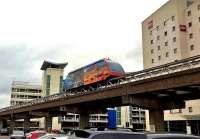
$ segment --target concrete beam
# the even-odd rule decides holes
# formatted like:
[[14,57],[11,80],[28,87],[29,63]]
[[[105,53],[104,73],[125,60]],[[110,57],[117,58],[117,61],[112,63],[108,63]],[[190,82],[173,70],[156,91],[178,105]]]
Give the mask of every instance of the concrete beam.
[[45,112],[37,111],[29,111],[29,115],[34,116],[45,117],[49,117],[50,116],[49,112]]
[[131,105],[132,105],[144,108],[150,108],[159,109],[159,105],[158,101],[156,101],[152,99],[148,98],[149,99],[145,98],[141,98],[129,96],[122,96],[122,104],[124,105],[128,105],[126,106]]
[[174,99],[165,100],[157,98],[156,99],[151,97],[142,97],[126,96],[122,96],[122,104],[125,105],[132,105],[147,109],[154,109],[167,110],[181,108],[185,108],[185,102],[181,100],[172,100]]

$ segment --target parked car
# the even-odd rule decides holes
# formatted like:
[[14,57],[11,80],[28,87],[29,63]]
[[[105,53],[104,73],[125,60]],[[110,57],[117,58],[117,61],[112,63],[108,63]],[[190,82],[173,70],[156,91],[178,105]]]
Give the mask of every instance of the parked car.
[[40,137],[45,135],[46,133],[46,131],[41,130],[37,130],[26,134],[26,138],[29,139],[38,139]]
[[190,135],[180,134],[165,133],[161,134],[157,133],[149,133],[137,132],[133,132],[115,131],[100,131],[82,130],[77,130],[67,139],[200,139],[200,137]]
[[9,130],[7,128],[4,128],[0,129],[0,135],[9,135]]
[[68,139],[70,137],[68,136],[64,136],[60,137],[54,137],[51,139]]
[[24,132],[25,131],[17,130],[13,130],[12,135],[11,133],[10,139],[26,139]]
[[58,134],[52,133],[54,134],[47,134],[38,138],[39,139],[66,139],[69,137],[67,135],[63,134]]
[[39,137],[38,139],[51,139],[55,136],[57,135],[55,134],[50,134],[48,133],[44,135]]

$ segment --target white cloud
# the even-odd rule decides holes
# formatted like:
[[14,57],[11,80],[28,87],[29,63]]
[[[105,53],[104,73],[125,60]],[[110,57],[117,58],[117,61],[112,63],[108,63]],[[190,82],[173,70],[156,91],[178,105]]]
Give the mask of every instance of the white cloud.
[[0,92],[0,108],[2,108],[6,107],[10,105],[10,93],[8,94],[1,94]]

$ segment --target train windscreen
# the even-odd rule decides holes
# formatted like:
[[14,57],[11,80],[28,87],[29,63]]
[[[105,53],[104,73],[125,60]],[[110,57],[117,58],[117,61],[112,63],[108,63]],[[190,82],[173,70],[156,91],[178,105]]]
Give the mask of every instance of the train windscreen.
[[116,72],[124,73],[124,71],[121,65],[117,63],[113,62],[109,62],[110,68],[111,71]]

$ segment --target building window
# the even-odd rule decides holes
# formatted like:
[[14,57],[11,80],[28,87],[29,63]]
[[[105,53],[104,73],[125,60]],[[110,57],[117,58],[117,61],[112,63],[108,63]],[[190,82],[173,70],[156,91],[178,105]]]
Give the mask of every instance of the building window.
[[46,86],[46,96],[50,95],[50,86],[51,76],[49,75],[47,75]]
[[172,21],[174,21],[175,20],[175,16],[172,16]]
[[151,40],[151,44],[153,44],[153,40]]
[[157,40],[160,40],[160,36],[157,36]]
[[166,57],[169,57],[169,52],[166,52]]
[[200,21],[200,16],[199,18],[199,23]]
[[188,16],[191,16],[191,11],[188,11]]
[[193,37],[193,33],[190,33],[189,36],[190,39],[194,38]]
[[165,30],[164,35],[167,36],[167,31],[166,32]]
[[192,22],[189,22],[188,25],[190,27],[192,27]]
[[153,48],[152,50],[151,48],[151,54],[155,53],[154,52]]
[[166,26],[166,21],[164,21],[164,26]]
[[117,124],[120,125],[121,125],[121,107],[117,107]]
[[153,62],[151,63],[154,63],[154,59],[150,60]]
[[152,35],[152,31],[150,31],[150,35]]
[[178,53],[177,52],[177,48],[174,48],[174,54]]
[[172,29],[173,33],[175,30],[175,26],[173,26]]
[[191,113],[193,111],[192,108],[193,107],[188,107],[189,112]]
[[173,42],[176,42],[176,37],[173,37]]
[[200,3],[197,7],[198,11],[200,11]]
[[63,76],[60,76],[60,87],[59,85],[60,88],[59,89],[61,94],[63,91]]
[[160,50],[160,44],[158,47],[158,50]]
[[191,51],[194,50],[194,45],[190,45],[190,49]]
[[159,26],[156,27],[157,31],[159,31]]
[[158,56],[158,60],[160,61],[161,60],[161,56]]
[[168,46],[168,42],[165,42],[165,46]]
[[174,110],[170,110],[170,114],[173,114],[182,113],[182,109],[172,109]]

